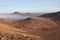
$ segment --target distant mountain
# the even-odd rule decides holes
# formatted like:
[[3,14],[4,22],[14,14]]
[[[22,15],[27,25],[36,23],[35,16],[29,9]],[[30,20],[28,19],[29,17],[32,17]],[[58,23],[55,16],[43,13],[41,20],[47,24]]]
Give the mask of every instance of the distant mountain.
[[57,21],[60,21],[60,11],[58,12],[49,13],[39,16],[40,17],[49,18],[53,19]]
[[19,15],[26,16],[37,17],[43,14],[39,13],[33,13],[25,12],[27,13],[16,12],[11,13],[13,14],[16,15],[14,14]]
[[14,12],[11,14],[20,14],[20,12]]

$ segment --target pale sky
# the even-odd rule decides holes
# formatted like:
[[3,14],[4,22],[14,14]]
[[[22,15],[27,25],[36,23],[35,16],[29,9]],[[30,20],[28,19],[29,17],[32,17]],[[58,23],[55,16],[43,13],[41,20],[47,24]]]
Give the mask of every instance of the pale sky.
[[0,0],[0,12],[12,12],[16,11],[23,12],[49,12],[60,11],[60,0]]

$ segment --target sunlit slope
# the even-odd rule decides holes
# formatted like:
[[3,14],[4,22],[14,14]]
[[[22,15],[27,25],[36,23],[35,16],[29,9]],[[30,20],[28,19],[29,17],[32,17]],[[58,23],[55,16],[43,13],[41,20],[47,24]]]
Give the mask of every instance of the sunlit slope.
[[28,21],[27,21],[23,24],[21,25],[24,25],[25,28],[28,28],[28,30],[27,30],[29,34],[37,35],[38,36],[42,37],[42,39],[47,40],[59,40],[60,38],[60,25],[59,25],[54,21],[48,18],[38,18],[36,19],[31,19]]
[[[0,31],[6,33],[11,33],[15,34],[20,33],[18,34],[22,33],[20,34],[30,35],[32,37],[38,37],[39,39],[39,37],[44,40],[60,40],[60,27],[59,23],[60,25],[59,17],[58,15],[58,17],[54,17],[50,18],[51,17],[46,17],[32,18],[28,18],[24,20],[17,21],[13,22],[9,22],[1,21],[0,24],[1,28],[0,26]],[[57,19],[58,19],[58,20],[57,21]]]
[[13,23],[12,24],[8,23],[9,24],[8,26],[6,22],[6,25],[3,21],[3,24],[1,21],[0,26],[0,32],[5,33],[16,34],[20,34],[29,35],[31,37],[38,37],[39,38],[40,36],[41,39],[48,40],[59,40],[60,38],[60,25],[55,22],[56,21],[49,19],[51,18],[31,18],[29,19],[24,20],[20,21],[17,21]]
[[[26,30],[18,29],[15,28],[7,25],[5,24],[0,23],[0,37],[2,33],[2,35],[7,34],[4,36],[9,36],[11,34],[14,35],[19,35],[20,34],[29,38],[33,38],[31,39],[33,40],[41,39],[40,36],[36,36],[31,34],[28,34]],[[8,33],[9,35],[7,35]],[[23,37],[22,39],[24,39]],[[26,38],[26,40],[27,40],[27,39]]]
[[[58,24],[53,20],[49,18],[36,18],[32,19],[27,19],[16,23],[20,24],[17,26],[17,24],[15,25],[14,26],[19,29],[23,29],[23,30],[27,31],[28,34],[39,36],[43,39],[46,40],[59,40],[60,38],[60,25]],[[19,26],[20,25],[22,26]]]
[[12,27],[4,24],[0,23],[0,32],[5,33],[10,33],[15,34],[16,33],[17,34],[22,32],[26,32],[25,31],[18,29]]
[[37,28],[35,29],[40,28],[49,28],[57,26],[58,24],[54,21],[48,18],[30,18],[32,19],[28,19],[21,21],[17,21],[13,24],[12,25],[18,28],[25,28],[34,29]]

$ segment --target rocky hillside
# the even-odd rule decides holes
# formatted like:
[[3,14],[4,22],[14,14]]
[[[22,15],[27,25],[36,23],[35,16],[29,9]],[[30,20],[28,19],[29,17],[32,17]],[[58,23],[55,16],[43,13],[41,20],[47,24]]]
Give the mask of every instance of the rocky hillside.
[[0,23],[0,40],[42,40],[39,36],[35,36],[35,35],[28,34],[26,30],[18,29],[15,28],[5,24]]
[[[16,21],[15,22],[6,22],[2,20],[0,21],[0,23],[2,23],[2,25],[0,25],[2,29],[0,29],[0,31],[3,30],[3,28],[5,29],[7,29],[3,31],[3,33],[12,33],[15,34],[14,37],[15,38],[15,35],[17,35],[17,33],[22,35],[28,35],[29,39],[27,39],[24,36],[23,39],[21,39],[21,40],[60,40],[60,24],[59,24],[60,23],[59,21],[60,19],[59,16],[60,16],[60,12],[50,13],[49,14],[45,14],[40,16],[40,17],[37,18],[28,18],[24,20]],[[6,25],[6,26],[4,26],[2,27],[3,24]],[[18,32],[15,31],[17,30]],[[16,32],[16,34],[15,33]],[[53,19],[53,20],[52,20]],[[8,25],[8,26],[7,25]],[[6,26],[7,26],[7,27]],[[9,31],[8,30],[9,30]],[[8,32],[7,32],[8,31]],[[11,35],[11,34],[10,34]],[[18,37],[19,38],[19,37]],[[20,40],[20,39],[19,40]]]

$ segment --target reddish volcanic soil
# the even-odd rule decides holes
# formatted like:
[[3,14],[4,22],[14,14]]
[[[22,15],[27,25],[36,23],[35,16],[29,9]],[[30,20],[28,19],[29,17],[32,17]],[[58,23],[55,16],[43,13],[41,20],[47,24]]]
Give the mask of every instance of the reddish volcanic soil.
[[[10,36],[9,37],[9,38],[7,38],[8,39],[11,38],[10,40],[12,39],[12,38],[10,37],[12,35],[10,34],[14,35],[12,37],[13,37],[13,40],[20,40],[19,38],[21,38],[21,40],[55,40],[60,40],[60,21],[58,20],[60,20],[58,15],[57,14],[58,18],[57,16],[55,20],[55,17],[50,18],[50,16],[48,17],[49,16],[45,17],[35,18],[30,18],[23,20],[11,22],[12,21],[8,22],[3,20],[0,20],[0,34],[3,35],[4,34],[9,34]],[[6,36],[6,35],[3,37],[1,36],[0,38],[2,38],[4,39],[2,40],[7,40],[5,39],[4,38],[5,37],[6,39]],[[21,36],[22,34],[23,36],[24,37]],[[20,36],[18,35],[21,34]],[[49,15],[50,15],[50,14],[49,13]],[[56,15],[55,14],[55,16],[56,16]],[[19,36],[16,36],[17,35]],[[8,35],[7,35],[7,36],[8,36]]]

